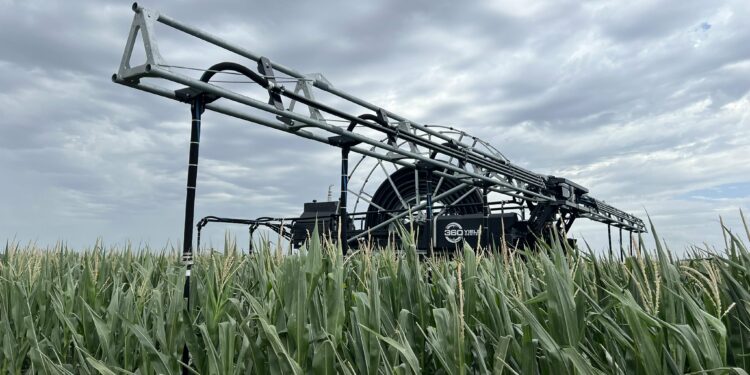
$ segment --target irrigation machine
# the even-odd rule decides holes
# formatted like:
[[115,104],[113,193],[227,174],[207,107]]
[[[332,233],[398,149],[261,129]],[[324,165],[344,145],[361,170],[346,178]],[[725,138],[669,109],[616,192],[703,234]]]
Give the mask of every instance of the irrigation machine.
[[[421,124],[338,89],[321,74],[304,74],[240,46],[185,24],[161,13],[133,4],[134,17],[118,72],[112,76],[114,82],[190,105],[191,125],[184,230],[184,250],[187,260],[192,256],[193,228],[197,225],[199,245],[201,228],[212,222],[248,225],[251,236],[258,227],[267,227],[287,239],[292,246],[300,247],[316,226],[321,234],[328,234],[346,252],[367,243],[376,245],[398,240],[393,229],[400,225],[414,230],[419,251],[448,253],[463,245],[491,247],[529,245],[554,233],[565,235],[576,219],[583,218],[606,224],[611,242],[611,227],[619,229],[622,252],[622,231],[632,234],[646,231],[642,220],[590,196],[587,188],[561,177],[539,174],[514,164],[489,143],[453,127]],[[194,212],[202,114],[207,110],[212,111],[329,145],[340,150],[340,193],[337,200],[305,202],[301,216],[288,218],[270,217],[243,219],[209,216],[195,223]],[[154,29],[160,24],[211,44],[232,54],[235,62],[221,62],[207,67],[191,67],[168,62],[160,55]],[[259,87],[263,97],[259,99],[234,90],[226,83],[239,80]],[[130,60],[140,43],[145,51],[145,61],[135,66]],[[234,81],[228,81],[220,77],[231,77]]]
[[[450,127],[421,124],[340,90],[319,74],[305,74],[163,14],[134,3],[132,7],[135,13],[119,69],[111,78],[114,82],[190,105],[191,127],[184,228],[183,259],[186,265],[185,296],[190,305],[190,275],[193,257],[193,227],[197,226],[199,248],[201,228],[212,222],[248,225],[251,234],[261,226],[274,230],[294,247],[301,246],[315,227],[340,245],[344,253],[368,243],[376,245],[398,240],[393,229],[400,226],[413,229],[418,250],[428,253],[449,254],[464,244],[494,248],[531,245],[556,233],[565,237],[576,218],[586,218],[607,225],[611,248],[611,227],[619,228],[621,257],[623,230],[632,234],[646,232],[642,220],[590,196],[588,189],[565,178],[535,173],[512,163],[490,144],[463,131]],[[338,148],[341,154],[340,194],[338,200],[305,203],[300,217],[243,219],[209,216],[195,223],[194,214],[202,114],[207,110],[215,112]],[[171,64],[160,55],[154,29],[160,24],[213,45],[232,55],[235,61],[199,67]],[[239,80],[258,87],[264,98],[258,99],[232,89],[227,83]],[[146,60],[136,65],[130,61],[141,43]],[[189,363],[189,350],[184,346],[183,363]]]

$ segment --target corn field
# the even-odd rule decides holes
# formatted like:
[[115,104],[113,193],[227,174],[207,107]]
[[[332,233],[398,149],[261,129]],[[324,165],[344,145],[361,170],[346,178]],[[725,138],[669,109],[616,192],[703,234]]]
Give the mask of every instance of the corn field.
[[186,342],[192,355],[191,372],[203,374],[413,374],[632,374],[743,373],[750,367],[750,253],[742,240],[726,229],[727,249],[719,253],[696,250],[679,260],[656,238],[657,248],[647,252],[641,245],[626,261],[567,248],[567,244],[553,243],[530,252],[490,252],[468,249],[454,259],[434,258],[421,262],[406,234],[402,252],[389,248],[343,256],[338,248],[314,237],[298,255],[283,255],[267,243],[251,256],[241,254],[229,239],[222,253],[203,251],[193,267],[190,309],[183,298],[184,268],[176,251],[95,248],[79,252],[60,247],[45,250],[8,244],[0,258],[0,374],[179,374],[183,347]]

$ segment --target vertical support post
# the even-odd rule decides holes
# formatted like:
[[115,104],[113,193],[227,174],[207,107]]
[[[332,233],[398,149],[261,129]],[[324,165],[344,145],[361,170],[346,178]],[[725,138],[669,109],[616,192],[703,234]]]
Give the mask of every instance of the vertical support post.
[[624,255],[624,250],[622,242],[622,229],[620,226],[619,231],[619,242],[620,260],[623,261],[624,261],[625,253]]
[[350,146],[345,146],[341,148],[341,183],[340,190],[339,213],[339,217],[340,227],[339,231],[340,235],[339,242],[341,244],[343,255],[346,255],[349,247],[348,242],[347,198],[348,180],[348,157],[350,150]]
[[[190,280],[193,261],[192,250],[193,225],[194,217],[196,187],[201,125],[201,116],[205,109],[204,99],[203,95],[197,95],[194,99],[191,105],[191,132],[189,152],[188,174],[187,179],[184,228],[183,249],[183,261],[186,265],[184,291],[183,296],[186,300],[187,308],[190,309]],[[186,364],[182,368],[182,374],[190,374],[188,367],[190,359],[190,354],[186,343],[182,355],[182,362]]]
[[608,246],[610,258],[612,258],[613,254],[612,249],[611,228],[611,224],[607,224],[608,234]]
[[[501,202],[500,214],[501,222],[501,241],[499,250],[503,252],[503,254],[506,254],[507,252],[506,232],[505,231],[504,213],[504,208],[505,202]],[[523,208],[520,209],[523,211]]]
[[631,231],[629,231],[629,256],[632,257],[633,255],[633,232]]
[[196,227],[197,227],[196,242],[196,248],[199,249],[200,249],[201,238],[201,234],[202,228],[199,223]]
[[433,253],[433,220],[432,201],[433,197],[432,186],[432,171],[429,167],[425,169],[426,175],[426,217],[426,221],[425,230],[427,235],[428,241],[428,250],[430,255],[434,254]]
[[249,239],[248,246],[248,254],[252,254],[253,252],[253,236],[255,228],[254,229],[255,224],[251,224],[248,228]]
[[483,233],[482,237],[484,240],[484,247],[489,250],[489,248],[491,245],[490,241],[489,226],[489,217],[490,213],[488,197],[489,191],[488,193],[488,189],[485,185],[482,190],[483,200],[483,210],[482,233]]

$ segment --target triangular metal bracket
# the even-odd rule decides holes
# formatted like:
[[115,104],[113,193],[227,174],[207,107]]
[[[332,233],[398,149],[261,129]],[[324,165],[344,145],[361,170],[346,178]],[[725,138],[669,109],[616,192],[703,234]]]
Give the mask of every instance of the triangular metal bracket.
[[[154,30],[155,24],[159,17],[158,12],[143,8],[138,8],[132,22],[128,38],[118,71],[118,78],[124,80],[136,81],[147,73],[147,66],[152,65],[163,65],[163,59],[160,54],[156,42]],[[131,67],[131,59],[135,45],[140,34],[146,57],[146,62],[137,66]]]
[[[294,90],[295,95],[301,93],[306,98],[314,101],[315,99],[313,91],[313,82],[318,81],[324,82],[330,86],[330,82],[320,73],[314,73],[310,74],[306,74],[304,78],[298,80]],[[320,122],[327,123],[321,112],[316,108],[308,106],[310,117]],[[287,110],[289,111],[293,111],[296,101],[292,99]]]

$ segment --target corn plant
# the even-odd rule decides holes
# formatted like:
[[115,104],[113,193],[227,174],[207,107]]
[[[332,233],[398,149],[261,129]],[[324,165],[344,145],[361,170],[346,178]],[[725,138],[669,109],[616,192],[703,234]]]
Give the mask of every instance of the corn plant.
[[[258,244],[253,255],[242,254],[230,239],[221,252],[203,249],[193,269],[190,309],[183,298],[184,270],[175,249],[105,248],[100,242],[90,249],[75,251],[61,244],[44,250],[32,245],[7,244],[0,259],[0,374],[177,374],[185,366],[197,374],[419,374],[620,374],[745,373],[750,366],[750,252],[738,235],[724,227],[726,250],[694,248],[678,259],[654,233],[657,248],[647,251],[640,241],[633,256],[623,261],[572,248],[566,241],[556,241],[526,250],[464,249],[455,256],[419,260],[411,234],[401,230],[401,248],[363,248],[345,257],[337,245],[314,234],[298,253],[284,256],[266,241]],[[185,343],[192,354],[189,364],[179,362]]]

